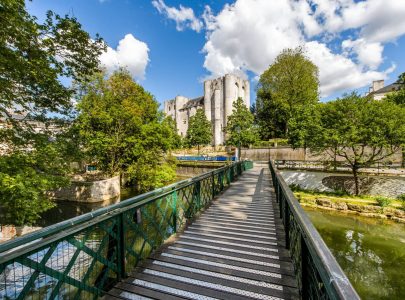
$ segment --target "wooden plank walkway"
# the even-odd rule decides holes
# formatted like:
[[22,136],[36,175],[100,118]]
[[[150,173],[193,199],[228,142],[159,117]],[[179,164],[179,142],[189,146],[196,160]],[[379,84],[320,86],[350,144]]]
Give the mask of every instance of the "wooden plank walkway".
[[271,184],[271,179],[267,165],[258,165],[246,172],[212,203],[210,207],[177,238],[151,257],[132,275],[109,292],[106,299],[253,299],[299,299],[298,290],[289,253],[285,248],[285,236]]

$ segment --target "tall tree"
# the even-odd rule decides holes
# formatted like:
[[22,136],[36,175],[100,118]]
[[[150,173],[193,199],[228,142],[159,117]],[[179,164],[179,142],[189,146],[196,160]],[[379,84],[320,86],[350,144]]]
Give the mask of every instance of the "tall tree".
[[318,69],[306,56],[303,48],[299,47],[295,49],[285,49],[278,55],[274,62],[260,77],[257,92],[257,112],[259,124],[261,128],[262,139],[268,139],[272,137],[277,137],[286,136],[288,132],[288,120],[295,115],[301,106],[317,103],[319,97],[318,86],[319,88]]
[[289,119],[288,124],[289,129],[288,136],[288,140],[289,144],[293,146],[293,148],[300,148],[300,147],[305,149],[309,147],[314,143],[316,143],[318,137],[322,134],[320,106],[323,106],[319,102],[314,104],[310,104],[306,106],[301,106],[296,109],[296,113]]
[[401,105],[405,106],[405,72],[399,76],[397,81],[395,82],[398,84],[402,85],[402,89],[401,87],[398,91],[395,91],[390,93],[385,97],[389,100],[387,101],[391,101],[399,105]]
[[233,146],[240,147],[240,146],[247,147],[252,144],[258,140],[258,135],[257,130],[254,125],[254,116],[246,106],[242,98],[239,97],[233,104],[233,109],[232,114],[228,117],[227,124],[225,130],[227,136],[226,143]]
[[309,136],[313,138],[307,142],[312,150],[329,154],[333,158],[334,155],[344,158],[351,168],[354,177],[355,185],[355,193],[360,194],[358,173],[360,168],[369,167],[378,162],[384,161],[400,150],[401,145],[405,143],[405,108],[385,100],[381,101],[375,101],[369,98],[362,98],[357,94],[353,93],[335,101],[331,101],[321,106],[320,117],[320,130],[315,134]]
[[1,16],[0,39],[0,64],[1,68],[0,85],[0,114],[10,122],[14,121],[9,111],[14,110],[22,111],[25,115],[29,113],[31,118],[45,118],[49,112],[64,114],[71,106],[72,89],[63,85],[59,80],[60,76],[75,79],[82,78],[92,73],[98,68],[99,55],[106,49],[102,39],[97,36],[93,39],[81,28],[81,24],[74,18],[67,16],[62,17],[48,10],[45,23],[39,23],[36,18],[27,13],[24,0],[4,0],[0,7]]
[[44,22],[40,23],[26,11],[25,0],[3,0],[0,5],[0,121],[0,143],[2,147],[0,155],[0,201],[1,211],[4,215],[0,216],[0,223],[21,225],[34,223],[41,213],[54,205],[46,195],[46,191],[67,183],[65,176],[69,168],[70,143],[75,141],[62,133],[66,127],[65,120],[72,106],[71,100],[73,89],[62,84],[58,78],[78,79],[91,74],[98,69],[99,56],[105,48],[103,41],[97,35],[93,40],[76,19],[68,16],[62,17],[49,11]]
[[190,118],[186,136],[186,140],[189,146],[193,147],[194,146],[198,146],[198,156],[200,153],[200,145],[206,145],[210,143],[212,139],[212,135],[211,124],[208,120],[203,109],[197,109],[196,114]]
[[[403,107],[405,107],[405,72],[399,76],[397,81],[396,82],[397,84],[401,84],[402,86],[399,90],[390,93],[386,96],[386,100],[390,102],[394,103]],[[402,147],[402,167],[405,167],[405,144],[403,144]]]
[[[134,181],[139,191],[143,192],[164,184],[173,179],[174,174],[173,165],[168,162],[166,154],[173,147],[172,130],[158,110],[158,104],[152,95],[135,82],[126,70],[118,70],[106,80],[104,73],[96,74],[89,83],[82,83],[78,108],[79,114],[75,125],[78,129],[87,159],[95,163],[99,169],[110,175],[121,174],[125,173]],[[169,169],[171,174],[164,175]]]

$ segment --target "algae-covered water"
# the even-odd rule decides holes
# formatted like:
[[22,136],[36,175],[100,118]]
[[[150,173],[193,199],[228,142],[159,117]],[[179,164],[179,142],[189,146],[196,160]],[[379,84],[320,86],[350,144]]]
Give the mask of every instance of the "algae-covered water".
[[405,299],[405,225],[385,220],[361,217],[353,215],[347,215],[340,213],[305,208],[305,209],[311,220],[334,255],[342,268],[349,278],[354,287],[362,299]]

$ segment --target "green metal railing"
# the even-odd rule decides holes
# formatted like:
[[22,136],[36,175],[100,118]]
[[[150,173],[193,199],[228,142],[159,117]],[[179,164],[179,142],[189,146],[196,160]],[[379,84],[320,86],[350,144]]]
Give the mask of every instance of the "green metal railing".
[[280,217],[282,218],[286,233],[286,246],[289,250],[292,258],[302,299],[344,299],[351,300],[360,299],[349,280],[340,267],[332,254],[300,205],[290,189],[276,168],[272,160],[269,164],[276,196],[276,200],[279,205]]
[[198,212],[206,207],[212,199],[220,193],[245,170],[253,166],[248,162],[238,162],[215,170],[124,201],[42,229],[38,231],[0,245],[0,299],[97,299],[138,266],[140,262],[161,246],[165,240],[177,231]]

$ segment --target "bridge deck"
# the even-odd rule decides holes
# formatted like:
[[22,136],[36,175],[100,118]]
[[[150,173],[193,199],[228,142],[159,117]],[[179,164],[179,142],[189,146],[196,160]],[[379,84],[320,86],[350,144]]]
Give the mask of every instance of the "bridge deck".
[[299,299],[298,290],[289,253],[285,248],[285,236],[274,194],[270,187],[271,181],[268,168],[263,165],[246,172],[227,190],[213,202],[211,206],[176,238],[143,264],[136,272],[109,292],[105,299],[249,299]]

